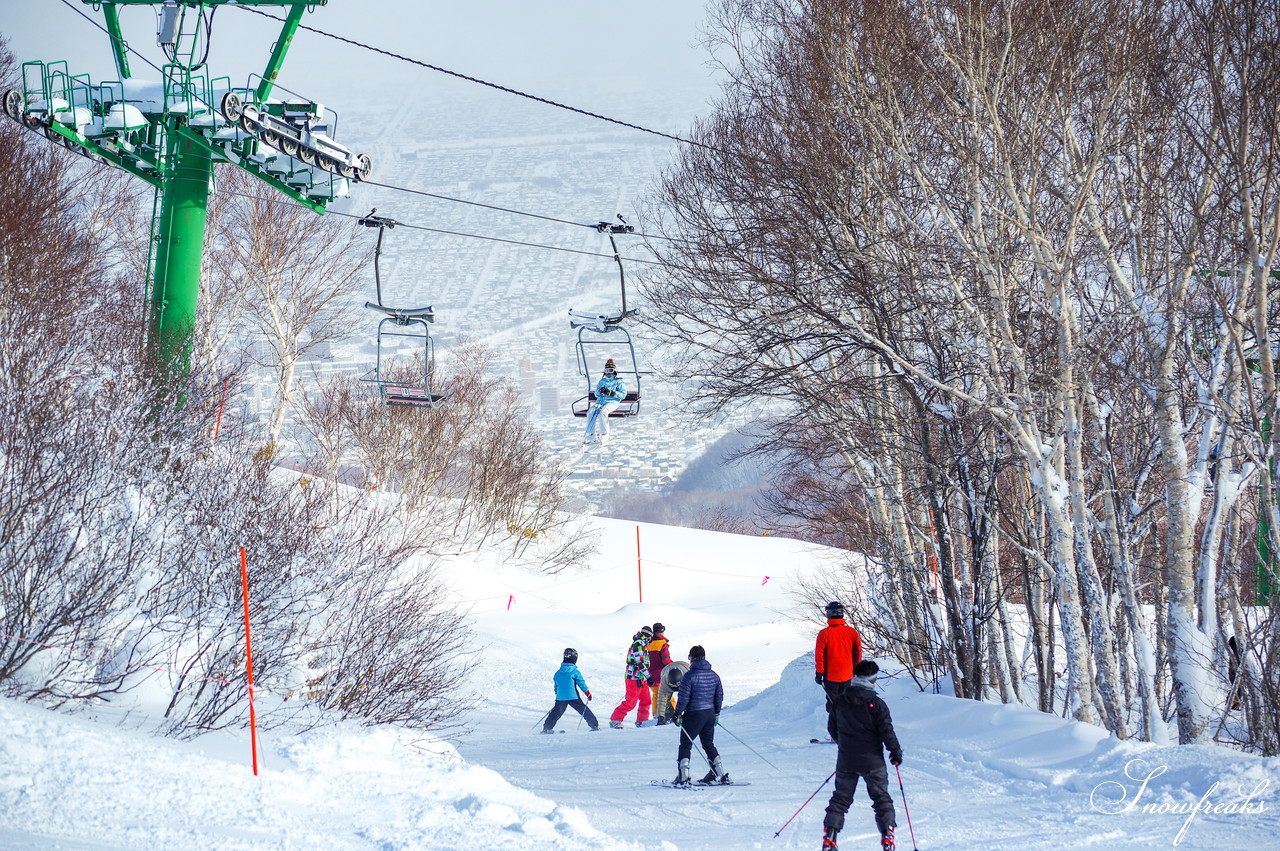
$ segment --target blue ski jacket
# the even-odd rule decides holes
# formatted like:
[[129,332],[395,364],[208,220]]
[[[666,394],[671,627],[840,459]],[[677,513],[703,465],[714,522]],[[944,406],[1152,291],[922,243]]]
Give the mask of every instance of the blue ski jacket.
[[719,676],[712,669],[710,664],[704,658],[691,662],[689,670],[681,680],[676,710],[677,715],[690,711],[712,709],[717,715],[721,710],[723,699],[723,687]]
[[615,401],[619,402],[623,401],[627,393],[626,385],[621,379],[615,376],[605,376],[600,379],[596,386],[596,404],[602,404]]
[[578,698],[577,687],[584,692],[589,690],[582,675],[576,665],[565,661],[553,675],[553,680],[556,700],[573,700]]

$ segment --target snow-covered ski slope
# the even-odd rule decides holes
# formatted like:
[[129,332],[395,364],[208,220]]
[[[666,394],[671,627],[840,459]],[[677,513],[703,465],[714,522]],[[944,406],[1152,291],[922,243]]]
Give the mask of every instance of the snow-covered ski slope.
[[[829,783],[781,835],[774,834],[834,769],[835,747],[809,742],[825,730],[821,696],[807,657],[815,625],[791,621],[790,580],[817,567],[827,552],[791,540],[734,536],[647,525],[640,527],[644,603],[638,603],[635,524],[593,519],[602,544],[589,570],[548,578],[497,565],[485,558],[457,560],[445,569],[454,594],[471,608],[476,650],[474,682],[482,702],[467,720],[474,730],[454,747],[384,728],[343,727],[296,736],[273,732],[261,736],[261,777],[251,775],[247,735],[211,735],[189,744],[162,740],[116,726],[117,716],[63,715],[0,700],[0,848],[324,849],[817,849]],[[919,849],[1274,848],[1280,835],[1280,760],[1251,757],[1222,747],[1166,747],[1114,741],[1095,728],[1021,708],[979,704],[918,692],[906,676],[882,683],[907,755],[902,774]],[[590,733],[571,709],[559,722],[566,735],[540,736],[535,727],[552,702],[551,678],[565,646],[576,647],[602,725],[622,695],[623,653],[634,630],[656,620],[665,623],[677,655],[700,643],[725,681],[727,703],[717,741],[730,774],[753,785],[683,791],[649,785],[675,775],[676,729],[627,727]],[[878,848],[866,794],[860,790],[840,841],[843,849]],[[894,777],[901,849],[913,846]],[[695,754],[695,776],[707,769]]]

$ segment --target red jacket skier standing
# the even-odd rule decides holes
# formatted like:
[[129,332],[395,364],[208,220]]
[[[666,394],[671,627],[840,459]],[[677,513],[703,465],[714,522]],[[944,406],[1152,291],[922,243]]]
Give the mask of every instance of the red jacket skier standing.
[[844,621],[844,606],[839,601],[832,601],[824,607],[828,625],[818,633],[815,649],[815,681],[825,688],[828,719],[828,734],[832,741],[837,741],[836,715],[833,710],[833,702],[846,688],[854,675],[853,669],[862,659],[862,648],[860,638],[856,630]]

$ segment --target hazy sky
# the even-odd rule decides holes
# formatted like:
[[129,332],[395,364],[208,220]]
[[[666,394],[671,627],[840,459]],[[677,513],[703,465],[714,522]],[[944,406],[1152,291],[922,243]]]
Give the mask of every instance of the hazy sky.
[[[697,44],[708,0],[646,0],[640,3],[613,3],[583,0],[333,0],[304,17],[303,24],[476,77],[627,120],[627,93],[682,84],[713,90],[705,51]],[[452,86],[474,86],[311,33],[300,32],[289,52],[280,82],[306,96],[339,107],[338,101],[367,92],[430,91],[448,95]],[[72,73],[90,72],[94,81],[115,78],[107,36],[77,11],[101,24],[103,13],[78,0],[0,0],[0,29],[18,61],[67,59]],[[220,7],[215,17],[209,65],[215,75],[228,75],[238,82],[263,67],[280,25],[242,9]],[[152,7],[122,7],[122,21],[129,44],[159,63],[160,52],[155,45],[155,13]],[[157,72],[134,59],[133,75],[153,78]],[[580,104],[569,99],[591,92],[592,102]]]

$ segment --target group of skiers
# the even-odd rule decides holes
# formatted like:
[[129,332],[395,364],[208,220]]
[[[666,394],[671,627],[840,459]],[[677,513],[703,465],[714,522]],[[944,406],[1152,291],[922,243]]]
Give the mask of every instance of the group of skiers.
[[[885,751],[894,767],[901,765],[903,756],[886,703],[874,690],[880,667],[873,661],[863,659],[861,640],[856,630],[846,622],[843,604],[831,601],[825,608],[827,626],[818,633],[815,649],[815,680],[825,691],[829,736],[838,744],[834,790],[824,816],[823,851],[834,851],[860,777],[865,783],[880,834],[882,851],[895,851],[896,813],[889,793]],[[636,707],[636,727],[643,726],[652,714],[659,726],[673,721],[680,729],[675,786],[691,785],[690,756],[695,738],[701,745],[712,768],[699,783],[731,783],[713,739],[724,697],[722,682],[706,659],[704,647],[695,644],[688,653],[688,661],[672,661],[663,623],[642,627],[633,637],[626,655],[624,699],[610,714],[610,727],[622,730],[626,716]],[[599,730],[599,722],[581,697],[591,700],[591,692],[576,665],[577,651],[566,647],[561,667],[554,675],[556,704],[545,716],[542,733],[551,733],[568,706],[583,716],[592,731]]]
[[[714,741],[714,730],[724,699],[723,684],[707,660],[704,648],[696,644],[689,650],[688,661],[672,661],[664,624],[644,625],[633,637],[626,655],[624,698],[610,715],[610,728],[622,729],[627,715],[636,708],[636,727],[642,726],[653,717],[659,726],[674,722],[680,729],[675,785],[691,785],[690,756],[695,738],[699,742],[712,768],[699,783],[730,783]],[[599,722],[581,697],[591,698],[591,694],[577,666],[577,651],[566,647],[561,666],[554,675],[556,704],[545,716],[542,733],[550,734],[567,707],[575,708],[594,732],[599,729]]]

